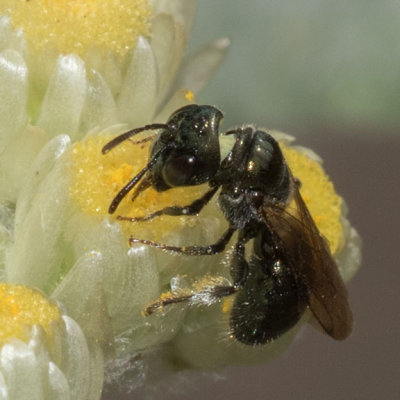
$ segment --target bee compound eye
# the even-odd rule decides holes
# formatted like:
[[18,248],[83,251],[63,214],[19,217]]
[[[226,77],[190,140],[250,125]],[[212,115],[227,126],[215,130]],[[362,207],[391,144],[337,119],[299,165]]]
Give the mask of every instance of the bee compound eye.
[[189,184],[191,179],[196,173],[196,158],[191,155],[182,155],[177,157],[169,159],[165,164],[163,169],[162,174],[164,181],[167,185],[171,187],[182,186]]

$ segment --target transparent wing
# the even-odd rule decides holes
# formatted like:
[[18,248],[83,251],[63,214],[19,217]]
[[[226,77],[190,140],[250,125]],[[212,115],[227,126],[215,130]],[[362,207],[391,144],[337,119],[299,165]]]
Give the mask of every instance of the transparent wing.
[[348,302],[347,290],[339,273],[338,268],[331,254],[325,238],[321,235],[312,218],[300,194],[296,184],[294,184],[295,190],[293,198],[298,214],[295,216],[286,211],[282,206],[273,205],[264,209],[264,217],[268,226],[279,235],[284,246],[293,260],[296,269],[296,273],[307,289],[309,307],[324,330],[334,339],[343,340],[349,335],[352,329],[352,314]]

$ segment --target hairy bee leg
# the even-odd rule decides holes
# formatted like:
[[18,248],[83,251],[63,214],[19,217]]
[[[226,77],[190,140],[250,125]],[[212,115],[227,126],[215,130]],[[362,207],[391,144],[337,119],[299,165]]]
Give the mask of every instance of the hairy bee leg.
[[171,297],[164,297],[152,303],[149,306],[148,305],[144,311],[145,316],[148,316],[154,313],[155,311],[168,305],[184,302],[189,300],[192,296],[193,295],[185,295],[174,297],[176,296],[171,295]]
[[[210,190],[204,194],[201,198],[197,199],[190,204],[182,207],[178,206],[166,207],[153,213],[143,217],[130,217],[118,216],[117,218],[118,220],[134,222],[147,221],[159,216],[164,215],[172,216],[191,215],[195,215],[199,213],[205,205],[207,205],[218,189],[218,186]],[[142,183],[139,187],[137,193],[147,188],[147,187],[151,185],[150,181],[146,179],[143,184],[149,185],[141,189]],[[136,191],[132,200],[137,196]]]
[[247,240],[243,240],[238,242],[234,248],[233,255],[230,268],[231,268],[231,275],[234,280],[234,287],[238,288],[244,285],[247,279],[249,271],[249,267],[247,262],[245,258],[245,247],[244,245]]
[[129,240],[129,245],[136,244],[143,244],[159,248],[163,250],[172,251],[180,254],[193,256],[206,255],[214,255],[223,251],[233,234],[237,229],[230,227],[222,236],[218,241],[213,244],[206,246],[186,246],[182,247],[176,246],[172,246],[158,243],[148,240],[139,239],[131,237]]
[[223,297],[229,296],[237,292],[238,288],[234,286],[230,285],[231,286],[217,286],[209,288],[205,291],[200,291],[187,295],[175,295],[171,293],[169,296],[164,294],[159,299],[147,306],[144,312],[145,316],[148,316],[152,314],[156,311],[165,307],[166,306],[183,302],[191,302],[201,303],[202,296],[203,297],[208,299],[208,301],[204,301],[204,303],[209,303],[210,298],[214,298],[216,300]]

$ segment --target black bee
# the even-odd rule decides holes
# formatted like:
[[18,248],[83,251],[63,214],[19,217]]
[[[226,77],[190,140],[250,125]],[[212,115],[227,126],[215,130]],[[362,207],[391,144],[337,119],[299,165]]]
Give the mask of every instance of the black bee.
[[[251,345],[268,343],[295,325],[308,307],[324,330],[334,339],[342,340],[350,334],[352,327],[352,315],[347,298],[347,292],[327,243],[318,230],[299,192],[300,183],[292,174],[275,139],[265,131],[248,126],[229,131],[224,134],[235,136],[235,142],[230,152],[221,163],[218,132],[222,114],[217,108],[206,105],[189,105],[174,112],[166,124],[153,124],[127,132],[108,143],[103,149],[105,153],[126,139],[143,130],[160,129],[159,135],[153,140],[148,164],[120,192],[111,203],[109,212],[113,213],[124,196],[140,181],[134,196],[151,185],[160,192],[176,186],[189,186],[208,182],[210,189],[199,199],[184,207],[170,206],[142,218],[119,217],[120,220],[143,221],[162,215],[197,215],[219,189],[218,204],[228,223],[229,227],[217,242],[206,246],[194,246],[176,247],[130,237],[130,244],[141,243],[187,255],[212,255],[224,251],[234,232],[238,231],[238,237],[233,249],[230,267],[233,285],[215,286],[206,293],[215,299],[234,294],[235,298],[230,317],[231,334],[239,341]],[[165,305],[190,300],[192,295],[160,299],[147,308],[148,314]],[[244,245],[252,239],[252,253],[246,258]],[[295,205],[295,213],[287,211],[291,202]]]

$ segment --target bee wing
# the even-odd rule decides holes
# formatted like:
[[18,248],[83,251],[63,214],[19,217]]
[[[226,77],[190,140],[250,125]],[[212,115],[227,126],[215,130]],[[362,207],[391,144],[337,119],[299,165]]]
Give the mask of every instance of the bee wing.
[[306,286],[309,306],[315,317],[326,332],[334,339],[343,340],[349,335],[352,329],[352,314],[348,302],[347,290],[339,273],[338,268],[330,252],[328,244],[317,228],[296,186],[293,197],[298,213],[297,217],[289,213],[283,207],[275,206],[264,208],[264,214],[267,226],[279,235],[285,248],[293,259],[298,277]]

